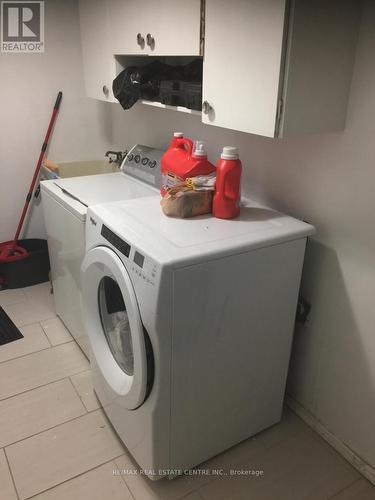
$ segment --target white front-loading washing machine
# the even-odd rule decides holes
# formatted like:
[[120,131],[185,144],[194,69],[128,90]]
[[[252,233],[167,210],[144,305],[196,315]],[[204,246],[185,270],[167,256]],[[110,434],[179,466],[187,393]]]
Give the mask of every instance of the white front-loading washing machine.
[[85,251],[85,229],[87,209],[91,205],[113,201],[153,196],[160,191],[160,158],[164,152],[144,145],[136,145],[129,151],[122,164],[120,172],[112,173],[52,180],[42,181],[41,186],[43,210],[47,236],[56,311],[59,316],[87,356],[89,356],[88,340],[83,327],[81,315],[81,303],[80,270]]
[[83,296],[84,320],[92,350],[92,368],[94,388],[112,424],[130,452],[149,477],[155,479],[171,472],[181,473],[279,421],[281,415],[306,238],[315,231],[313,227],[300,221],[251,203],[243,207],[239,218],[232,221],[219,220],[209,216],[181,220],[163,216],[158,197],[114,203],[89,208],[86,238],[87,250],[81,273]]

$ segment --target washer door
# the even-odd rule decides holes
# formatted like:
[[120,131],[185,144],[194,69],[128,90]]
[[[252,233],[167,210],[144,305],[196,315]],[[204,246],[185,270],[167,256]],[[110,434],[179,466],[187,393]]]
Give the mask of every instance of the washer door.
[[129,409],[134,409],[140,406],[145,399],[147,388],[147,361],[145,335],[134,290],[129,275],[120,258],[109,248],[102,246],[91,250],[86,254],[81,269],[83,308],[83,316],[93,355],[101,372],[107,383],[117,395],[121,396],[123,406]]

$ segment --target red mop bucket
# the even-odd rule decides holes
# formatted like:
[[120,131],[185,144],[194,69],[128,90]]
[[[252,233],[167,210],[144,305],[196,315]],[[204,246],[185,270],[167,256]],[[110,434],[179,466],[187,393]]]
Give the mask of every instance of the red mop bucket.
[[62,98],[62,92],[59,92],[56,99],[52,114],[35,170],[14,239],[0,244],[0,287],[16,288],[26,286],[28,286],[48,280],[49,264],[47,244],[45,240],[29,239],[31,240],[19,240],[19,239],[32,197],[49,140]]

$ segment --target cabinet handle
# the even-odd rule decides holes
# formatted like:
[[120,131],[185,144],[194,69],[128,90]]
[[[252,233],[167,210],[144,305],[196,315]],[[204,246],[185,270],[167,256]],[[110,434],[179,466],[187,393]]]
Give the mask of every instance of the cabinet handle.
[[137,36],[137,41],[138,45],[143,46],[145,41],[143,35],[142,37],[141,33],[138,33]]
[[202,106],[202,110],[204,114],[209,114],[213,109],[213,108],[209,103],[208,101],[203,101]]
[[155,43],[155,40],[153,36],[149,33],[146,36],[146,42],[148,46],[153,47]]
[[107,98],[109,94],[109,88],[105,85],[104,84],[102,88],[103,93]]

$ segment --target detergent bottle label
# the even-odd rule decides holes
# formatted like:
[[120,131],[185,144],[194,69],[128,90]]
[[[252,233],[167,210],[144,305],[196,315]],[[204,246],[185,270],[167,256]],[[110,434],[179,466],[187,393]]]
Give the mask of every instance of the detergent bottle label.
[[168,171],[162,175],[162,186],[164,190],[168,190],[179,184],[183,183],[184,179],[181,177],[170,171]]

